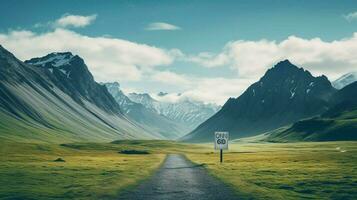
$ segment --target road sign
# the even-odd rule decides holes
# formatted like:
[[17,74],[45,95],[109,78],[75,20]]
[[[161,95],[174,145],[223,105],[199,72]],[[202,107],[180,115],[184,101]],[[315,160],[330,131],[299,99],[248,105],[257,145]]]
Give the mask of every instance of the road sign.
[[215,132],[214,145],[215,149],[218,150],[222,149],[223,150],[227,150],[228,148],[229,133],[227,132]]
[[219,149],[220,151],[220,163],[224,162],[223,161],[223,150],[227,150],[228,148],[229,133],[227,132],[215,132],[214,145],[216,150]]

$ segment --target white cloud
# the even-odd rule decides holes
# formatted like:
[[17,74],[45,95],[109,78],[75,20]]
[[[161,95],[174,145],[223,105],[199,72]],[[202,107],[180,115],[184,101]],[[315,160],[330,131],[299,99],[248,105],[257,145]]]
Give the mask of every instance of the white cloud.
[[197,78],[192,80],[194,85],[192,88],[182,93],[181,97],[187,97],[195,100],[202,101],[206,103],[215,103],[219,105],[223,105],[227,101],[229,97],[238,97],[242,93],[243,93],[246,88],[257,80],[251,79],[240,79],[234,78],[230,79],[226,78],[219,77],[215,78]]
[[163,22],[156,22],[148,24],[148,26],[144,29],[148,30],[152,30],[150,31],[155,30],[180,30],[181,28],[175,25]]
[[176,85],[186,86],[190,84],[189,80],[183,75],[181,75],[168,71],[159,71],[152,75],[152,79],[155,81],[167,84],[171,84]]
[[65,14],[54,23],[55,26],[58,27],[84,27],[89,25],[96,19],[97,15],[95,14],[87,16],[75,15]]
[[188,56],[186,59],[186,60],[203,66],[208,67],[214,67],[223,66],[229,64],[230,61],[228,56],[227,55],[223,53],[216,55],[212,54],[214,53],[205,52],[201,52],[196,56]]
[[39,34],[29,31],[14,31],[4,34],[0,33],[0,42],[6,48],[15,54],[19,58],[23,60],[35,57],[40,57],[52,52],[70,51],[80,56],[84,59],[97,81],[107,81],[140,80],[143,74],[147,71],[153,70],[157,66],[163,66],[171,64],[179,53],[177,49],[169,50],[161,49],[156,47],[115,38],[97,37],[91,37],[77,33],[73,31],[59,28],[46,33]]
[[357,20],[357,11],[355,12],[353,12],[343,16],[347,21],[350,21]]
[[175,93],[171,93],[162,97],[160,97],[155,94],[150,94],[154,97],[163,101],[174,102],[186,99],[191,99],[208,103],[215,103],[221,105],[225,103],[229,97],[238,97],[246,88],[257,80],[253,79],[239,78],[225,78],[221,77],[211,78],[197,77],[169,72],[161,72],[153,75],[153,80],[155,80],[165,84],[172,84],[176,86],[177,91],[183,91],[179,96]]
[[216,55],[203,56],[200,54],[195,57],[191,57],[189,61],[195,62],[207,67],[217,67],[227,65],[238,71],[239,78],[253,78],[257,79],[264,74],[265,71],[279,61],[288,59],[293,63],[310,71],[315,75],[326,74],[329,78],[334,79],[343,74],[355,70],[357,66],[357,32],[351,37],[329,42],[321,40],[320,38],[306,39],[300,38],[295,36],[291,36],[281,42],[265,40],[253,41],[247,41],[243,40],[233,41],[226,44],[222,52]]

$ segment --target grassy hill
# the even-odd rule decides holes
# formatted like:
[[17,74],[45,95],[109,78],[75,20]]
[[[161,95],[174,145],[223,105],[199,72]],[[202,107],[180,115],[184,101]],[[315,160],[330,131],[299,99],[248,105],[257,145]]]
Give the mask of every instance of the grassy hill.
[[316,118],[305,120],[303,120],[293,124],[291,127],[287,127],[276,130],[265,134],[266,136],[263,140],[271,142],[281,142],[304,141],[346,141],[357,140],[357,110],[349,112],[345,112],[342,116],[332,119],[328,118]]
[[[16,115],[6,110],[0,106],[0,138],[14,141],[31,142],[38,142],[38,141],[55,143],[81,141],[110,141],[118,139],[132,139],[139,138],[148,139],[153,137],[141,129],[124,118],[114,114],[110,114],[106,112],[89,102],[85,102],[87,106],[80,105],[67,95],[59,90],[55,91],[60,98],[47,91],[40,87],[33,88],[26,85],[6,85],[5,87],[14,95],[13,99],[21,99],[20,105],[12,104],[12,108],[16,111]],[[25,107],[32,110],[27,112],[19,110],[20,106]],[[36,89],[41,90],[40,94]]]

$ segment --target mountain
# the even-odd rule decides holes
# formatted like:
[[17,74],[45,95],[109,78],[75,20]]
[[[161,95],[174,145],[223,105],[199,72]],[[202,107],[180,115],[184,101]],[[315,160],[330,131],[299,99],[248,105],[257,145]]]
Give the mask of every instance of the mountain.
[[230,98],[225,104],[220,111],[199,126],[189,134],[181,139],[194,142],[211,141],[214,131],[230,131],[230,138],[236,138],[252,136],[284,126],[296,121],[323,113],[328,109],[329,104],[328,100],[336,91],[325,76],[313,77],[310,72],[291,64],[287,59],[276,64],[273,68],[269,69],[259,81],[251,85],[242,95],[237,98]]
[[[133,101],[139,103],[143,105],[147,108],[158,113],[159,114],[164,116],[175,122],[184,126],[184,127],[188,127],[189,130],[193,130],[195,128],[201,123],[206,120],[210,117],[217,112],[220,107],[216,105],[212,104],[204,104],[204,103],[187,99],[181,100],[173,103],[169,102],[162,102],[152,98],[149,94],[143,93],[145,94],[130,93],[128,97]],[[167,93],[160,92],[157,96],[162,96],[167,95]]]
[[146,139],[163,138],[159,135],[154,135],[146,131],[142,127],[131,121],[122,113],[118,104],[110,94],[105,87],[95,82],[92,76],[84,62],[80,57],[67,52],[65,53],[53,53],[40,58],[36,58],[23,62],[19,60],[0,45],[0,138],[2,139],[31,142],[39,141],[60,143],[60,142],[83,141],[110,141],[118,139]]
[[350,72],[352,73],[348,73],[344,75],[332,82],[332,85],[337,89],[341,89],[346,86],[356,81],[357,81],[357,72]]
[[72,97],[78,103],[83,104],[82,98],[94,104],[100,108],[110,113],[120,113],[120,107],[112,97],[110,93],[105,89],[105,87],[95,82],[93,77],[85,64],[83,59],[76,55],[77,56],[72,55],[69,51],[64,53],[52,53],[40,58],[35,58],[25,61],[25,63],[33,66],[45,69],[54,84],[60,89]]
[[161,102],[158,101],[152,98],[149,94],[145,93],[139,94],[141,93],[129,93],[128,96],[131,101],[144,105],[146,108],[154,112],[161,114],[160,110],[161,108]]
[[282,142],[305,141],[326,141],[357,140],[357,81],[339,90],[332,98],[333,106],[319,117],[299,121],[288,127],[270,132],[265,134],[266,137],[262,140],[273,142]]
[[175,122],[168,118],[163,115],[158,114],[155,110],[147,108],[143,104],[134,102],[131,100],[121,91],[119,83],[115,82],[113,83],[107,83],[103,84],[108,88],[108,90],[120,106],[120,107],[128,117],[139,124],[147,130],[153,133],[158,133],[164,137],[168,139],[175,139],[182,136],[190,131],[187,127]]
[[113,83],[100,83],[100,84],[105,86],[110,94],[111,94],[117,103],[119,104],[120,108],[125,114],[129,112],[131,107],[137,104],[129,99],[121,90],[120,88],[120,84],[116,82],[111,82]]

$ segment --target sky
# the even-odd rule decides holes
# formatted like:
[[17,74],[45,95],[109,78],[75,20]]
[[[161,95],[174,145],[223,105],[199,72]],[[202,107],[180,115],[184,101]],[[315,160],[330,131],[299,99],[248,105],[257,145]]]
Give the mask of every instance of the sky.
[[[82,57],[98,82],[118,81],[125,92],[146,92],[164,101],[175,101],[187,98],[222,105],[230,97],[237,97],[250,85],[264,75],[265,71],[281,60],[288,59],[293,63],[310,71],[316,76],[324,74],[332,81],[348,72],[357,71],[357,0],[270,0],[200,1],[196,0],[164,1],[159,0],[145,1],[108,1],[80,0],[73,1],[31,0],[24,1],[14,0],[10,1],[0,0],[0,43],[22,60],[43,56],[52,52],[69,51]],[[169,92],[165,97],[155,96],[159,92]]]

